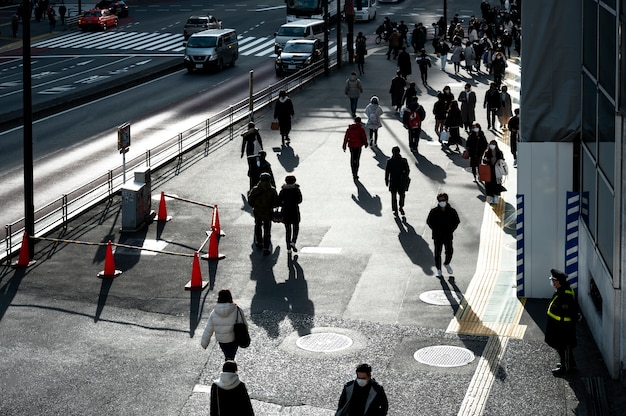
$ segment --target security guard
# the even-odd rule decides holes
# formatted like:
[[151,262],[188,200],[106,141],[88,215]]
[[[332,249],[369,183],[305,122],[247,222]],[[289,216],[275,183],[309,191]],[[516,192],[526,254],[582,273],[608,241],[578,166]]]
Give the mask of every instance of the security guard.
[[557,350],[560,358],[560,363],[552,371],[554,375],[562,375],[575,368],[576,366],[573,354],[573,348],[577,345],[576,334],[576,323],[580,318],[580,314],[574,291],[567,282],[567,275],[561,271],[552,268],[550,279],[552,286],[556,289],[548,307],[547,314],[547,324],[545,334],[545,342],[551,347]]

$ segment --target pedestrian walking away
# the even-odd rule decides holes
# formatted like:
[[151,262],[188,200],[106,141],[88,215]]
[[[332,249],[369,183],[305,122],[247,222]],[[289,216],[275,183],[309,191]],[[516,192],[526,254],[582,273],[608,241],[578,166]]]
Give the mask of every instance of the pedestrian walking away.
[[364,129],[361,124],[361,118],[355,116],[354,123],[349,126],[344,136],[344,139],[342,147],[345,153],[347,146],[350,151],[350,163],[352,175],[354,180],[359,179],[358,173],[360,162],[360,158],[362,147],[368,148],[367,136]]
[[496,173],[496,167],[505,164],[503,152],[499,148],[496,140],[491,140],[488,147],[484,153],[482,163],[489,166],[491,171],[490,178],[489,180],[485,181],[485,192],[487,197],[486,199],[492,204],[498,204],[501,193],[504,189]]
[[401,43],[401,36],[397,29],[392,29],[392,31],[388,38],[388,45],[387,60],[390,60],[391,55],[393,52],[393,60],[397,59],[398,54]]
[[12,37],[16,39],[17,35],[21,18],[21,16],[17,13],[16,12],[13,16],[12,14],[11,21]]
[[274,119],[278,120],[279,124],[279,129],[281,136],[281,142],[283,146],[291,140],[289,136],[292,125],[292,120],[295,114],[293,104],[286,91],[282,89],[279,93],[279,97],[274,108]]
[[357,366],[356,371],[356,379],[350,381],[344,385],[339,401],[337,410],[334,416],[386,416],[388,412],[388,400],[382,385],[377,382],[372,376],[372,369],[370,365],[364,363]]
[[270,174],[270,181],[271,185],[275,187],[275,181],[273,173],[270,162],[266,160],[267,153],[263,150],[259,151],[259,152],[256,164],[252,169],[253,170],[249,173],[251,185],[250,189],[259,183],[261,174],[266,173]]
[[359,32],[355,41],[355,62],[359,71],[359,75],[365,75],[364,67],[364,63],[365,55],[367,55],[367,49],[366,45],[367,39],[362,32]]
[[392,157],[387,160],[385,171],[385,183],[391,194],[391,205],[394,216],[398,216],[398,210],[403,217],[405,214],[404,208],[405,202],[405,193],[408,189],[410,179],[409,178],[410,169],[407,159],[402,157],[398,146],[394,146],[392,149]]
[[452,276],[453,270],[450,264],[453,256],[453,234],[459,225],[460,221],[457,211],[449,205],[448,197],[447,193],[441,193],[437,195],[437,206],[431,209],[427,218],[427,224],[432,231],[432,237],[434,244],[434,258],[436,270],[436,276],[442,278],[442,252],[445,247],[445,257],[443,264],[448,274]]
[[410,101],[403,111],[403,125],[408,131],[408,136],[409,146],[412,151],[416,152],[418,151],[419,141],[421,134],[421,125],[426,116],[425,110],[423,108],[418,102],[417,96],[410,97]]
[[417,97],[417,89],[416,84],[414,81],[410,81],[409,86],[405,91],[402,99],[402,103],[403,105],[407,105],[411,102],[413,97]]
[[451,56],[450,60],[451,60],[454,66],[454,73],[457,74],[460,70],[460,64],[463,59],[464,48],[462,46],[460,42],[455,42],[452,47],[451,52]]
[[232,293],[227,289],[223,289],[218,292],[217,304],[211,312],[205,327],[201,340],[201,345],[205,350],[208,346],[212,336],[214,334],[226,360],[234,360],[238,349],[238,345],[235,341],[234,326],[238,316],[246,322],[245,317],[243,313],[239,314],[237,304],[233,302]]
[[473,46],[471,42],[468,41],[463,51],[464,56],[465,60],[465,68],[468,73],[468,74],[472,75],[473,71],[473,68],[475,60],[475,51]]
[[557,351],[559,355],[560,361],[552,371],[557,376],[565,374],[576,368],[576,363],[574,358],[573,351],[577,344],[576,333],[576,323],[582,319],[574,291],[567,282],[568,275],[559,270],[555,269],[551,269],[550,281],[555,290],[547,310],[547,321],[545,333],[545,342]]
[[211,384],[210,401],[210,416],[254,416],[254,412],[246,386],[240,379],[237,373],[238,367],[235,361],[229,360],[224,363],[222,367],[222,371],[217,379]]
[[258,184],[252,188],[248,197],[248,203],[253,209],[253,213],[255,222],[254,233],[255,247],[259,248],[263,248],[263,254],[267,255],[271,254],[270,248],[271,244],[271,232],[273,208],[277,206],[278,195],[276,190],[271,183],[271,177],[269,173],[262,173]]
[[445,101],[445,95],[440,91],[437,95],[437,100],[433,106],[433,114],[435,118],[435,132],[438,137],[443,131],[445,122],[447,117],[448,109],[448,105]]
[[490,83],[490,88],[486,91],[484,99],[483,106],[486,109],[487,113],[488,129],[495,128],[495,120],[498,113],[502,104],[500,94],[498,88],[494,82]]
[[255,127],[255,123],[251,122],[248,125],[248,130],[242,134],[241,158],[246,154],[248,165],[248,175],[250,178],[250,190],[255,184],[253,176],[257,168],[257,164],[258,154],[263,148],[262,140],[258,130]]
[[475,183],[477,180],[477,170],[482,161],[483,156],[489,145],[482,129],[479,123],[473,123],[471,132],[466,141],[466,149],[468,153],[473,176]]
[[67,11],[67,9],[64,3],[65,2],[62,2],[58,9],[61,22],[62,25],[65,25],[65,18]]
[[402,77],[400,70],[396,71],[396,76],[392,80],[389,92],[391,95],[391,106],[394,107],[396,112],[399,112],[402,107],[403,103],[402,101],[405,93],[406,85],[406,79]]
[[475,114],[476,99],[476,95],[471,89],[471,84],[466,83],[463,91],[458,95],[458,100],[461,104],[461,110],[464,129],[465,127],[466,132],[469,132],[469,128],[476,119]]
[[365,111],[367,118],[366,129],[370,130],[369,131],[369,146],[377,146],[378,134],[378,129],[382,126],[381,117],[383,113],[382,107],[380,106],[379,101],[377,95],[370,98],[370,103],[366,106]]
[[345,84],[344,91],[345,95],[347,95],[350,100],[350,107],[351,113],[353,118],[356,117],[356,112],[358,105],[358,99],[363,91],[363,88],[360,79],[358,79],[356,72],[353,71],[350,75]]
[[429,83],[427,81],[428,75],[428,69],[432,66],[430,58],[426,55],[425,49],[422,49],[419,57],[416,58],[416,62],[418,65],[420,72],[422,82],[425,86]]
[[515,108],[513,117],[509,121],[508,126],[510,133],[510,146],[511,150],[514,160],[514,166],[517,166],[517,144],[519,135],[520,119],[519,115],[520,113],[520,108]]
[[296,177],[292,175],[285,176],[285,182],[282,186],[278,198],[278,204],[281,208],[281,211],[285,228],[286,245],[289,255],[292,251],[297,252],[296,242],[299,234],[299,226],[301,219],[299,205],[302,201],[302,195],[299,184],[296,183]]
[[404,46],[402,46],[398,55],[397,60],[398,69],[401,73],[404,78],[406,79],[412,74],[412,70],[411,57]]

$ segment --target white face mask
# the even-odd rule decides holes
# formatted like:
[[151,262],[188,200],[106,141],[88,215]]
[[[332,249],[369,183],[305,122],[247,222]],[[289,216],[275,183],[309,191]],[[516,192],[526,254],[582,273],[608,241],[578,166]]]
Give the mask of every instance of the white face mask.
[[492,145],[494,144],[490,145],[489,144],[489,148],[492,150],[496,148],[496,145]]
[[361,379],[357,378],[356,380],[357,384],[361,387],[365,387],[368,383],[368,380]]
[[256,163],[258,168],[259,166],[260,168],[261,163],[258,159]]
[[443,208],[444,207],[448,204],[447,203],[446,201],[440,201],[439,200],[438,205]]
[[473,128],[472,131],[477,133],[478,131],[479,133],[479,128]]

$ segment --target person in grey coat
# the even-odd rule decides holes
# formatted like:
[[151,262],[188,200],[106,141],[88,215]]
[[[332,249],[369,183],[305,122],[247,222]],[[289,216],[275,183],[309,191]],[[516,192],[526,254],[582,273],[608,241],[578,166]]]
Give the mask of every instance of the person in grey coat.
[[358,105],[358,99],[363,91],[363,88],[360,79],[358,79],[356,72],[353,71],[350,75],[345,84],[344,91],[345,95],[347,95],[350,100],[350,106],[352,117],[356,117],[356,112]]

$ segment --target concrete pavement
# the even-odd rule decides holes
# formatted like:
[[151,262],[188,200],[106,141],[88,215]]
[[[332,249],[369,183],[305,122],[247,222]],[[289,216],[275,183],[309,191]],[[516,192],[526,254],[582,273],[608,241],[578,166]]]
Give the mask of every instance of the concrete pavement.
[[[246,383],[258,415],[333,415],[343,383],[354,377],[355,365],[368,361],[390,398],[390,415],[589,414],[604,402],[618,416],[626,397],[620,384],[609,379],[601,359],[583,323],[579,325],[578,372],[561,379],[550,374],[558,355],[542,342],[546,300],[520,300],[515,297],[515,172],[512,168],[503,202],[496,206],[485,205],[482,186],[474,182],[460,153],[443,151],[436,139],[431,109],[436,92],[448,84],[457,96],[465,82],[472,81],[480,104],[489,83],[487,76],[471,78],[440,71],[434,61],[427,88],[418,83],[420,102],[427,112],[419,154],[409,153],[406,131],[389,106],[389,84],[395,72],[395,62],[386,60],[383,49],[371,48],[367,57],[359,110],[361,114],[370,96],[378,95],[385,110],[377,148],[363,150],[358,183],[352,180],[347,153],[340,151],[344,132],[351,120],[343,86],[351,65],[292,94],[296,113],[290,147],[281,147],[279,135],[269,129],[272,116],[268,109],[255,115],[278,183],[287,173],[296,175],[304,196],[298,256],[286,254],[283,226],[274,224],[272,256],[264,256],[252,246],[253,219],[247,202],[246,162],[239,158],[240,140],[219,139],[153,174],[153,208],[157,208],[159,191],[202,202],[218,204],[223,236],[218,247],[226,259],[202,264],[202,274],[212,288],[201,293],[182,290],[191,273],[191,253],[199,247],[210,224],[211,210],[173,199],[166,203],[172,222],[152,225],[137,233],[120,233],[121,218],[120,197],[98,206],[50,237],[87,242],[115,242],[176,252],[178,256],[117,248],[114,265],[125,273],[114,280],[99,280],[94,275],[103,268],[104,247],[45,241],[37,244],[36,265],[23,271],[0,269],[0,373],[10,375],[1,379],[1,414],[120,414],[199,415],[208,413],[209,394],[205,391],[218,374],[224,357],[213,341],[206,352],[199,345],[200,335],[219,289],[229,288],[248,317],[253,344],[237,354],[241,377]],[[460,212],[461,224],[455,235],[454,275],[435,278],[430,231],[424,222],[438,192],[448,192],[451,204]],[[411,190],[407,193],[406,220],[393,217],[382,170],[394,144],[400,146],[411,167]],[[315,352],[302,349],[302,336],[330,334],[349,338],[352,344],[335,352]],[[466,364],[454,367],[424,364],[413,356],[424,347],[448,347],[428,358],[445,365],[459,358],[476,357]],[[433,291],[445,300],[436,305],[423,301],[423,294]],[[485,112],[477,107],[477,120],[486,125]],[[595,388],[609,397],[605,402],[591,393]],[[506,150],[506,136],[487,135],[499,139]],[[515,86],[515,72],[507,80]]]

